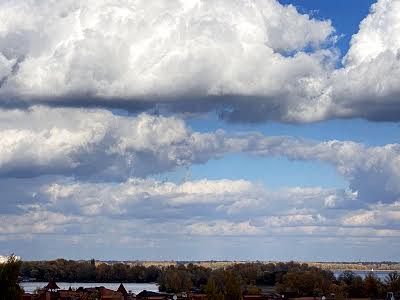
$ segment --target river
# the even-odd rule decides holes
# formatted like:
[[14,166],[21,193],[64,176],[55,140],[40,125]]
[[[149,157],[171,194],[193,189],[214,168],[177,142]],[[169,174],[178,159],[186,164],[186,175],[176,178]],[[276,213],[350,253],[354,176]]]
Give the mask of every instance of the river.
[[[75,289],[81,287],[90,287],[103,286],[113,290],[117,290],[119,286],[119,283],[77,283],[57,282],[57,285],[62,289],[67,289],[71,287]],[[131,291],[136,294],[137,294],[144,290],[158,292],[158,285],[155,283],[123,283],[127,291]],[[22,282],[21,285],[24,288],[25,292],[32,293],[35,289],[39,287],[41,288],[47,285],[47,282]],[[383,281],[390,271],[374,271],[373,273]],[[352,271],[364,278],[371,271],[357,270]],[[337,277],[344,271],[342,270],[332,270],[333,274]]]
[[[120,284],[121,283],[77,283],[57,282],[57,285],[62,289],[67,289],[71,286],[74,290],[80,287],[94,287],[103,286],[113,290],[117,290]],[[158,285],[155,283],[123,283],[127,291],[131,291],[136,294],[137,294],[144,290],[158,292]],[[30,293],[34,292],[36,288],[40,287],[41,288],[47,285],[47,282],[21,282],[20,285],[24,288],[25,292]]]
[[[394,271],[387,271],[375,270],[377,271],[372,271],[373,274],[382,280],[384,280],[389,273]],[[371,273],[371,271],[363,270],[353,270],[351,271],[363,278],[370,273]],[[340,274],[344,272],[344,270],[332,270],[332,271],[337,279],[340,275]]]

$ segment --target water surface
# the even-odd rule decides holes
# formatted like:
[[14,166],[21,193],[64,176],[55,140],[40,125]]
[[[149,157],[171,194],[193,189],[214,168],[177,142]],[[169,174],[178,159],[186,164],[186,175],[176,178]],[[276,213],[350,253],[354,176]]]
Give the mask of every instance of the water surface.
[[[359,270],[350,270],[354,273],[364,278],[370,273],[373,273],[374,275],[382,280],[384,280],[390,272],[395,272],[393,271],[383,271],[377,270],[377,271]],[[331,270],[334,274],[337,279],[340,275],[340,274],[344,272],[344,270]]]
[[[57,285],[62,289],[67,289],[70,287],[74,289],[81,287],[94,287],[103,286],[109,289],[117,290],[120,284],[121,283],[77,283],[57,282]],[[158,292],[158,285],[155,283],[123,283],[127,291],[131,291],[136,294],[137,294],[144,290]],[[42,288],[48,284],[47,282],[21,282],[20,285],[24,288],[25,292],[30,293],[34,292],[37,287]]]

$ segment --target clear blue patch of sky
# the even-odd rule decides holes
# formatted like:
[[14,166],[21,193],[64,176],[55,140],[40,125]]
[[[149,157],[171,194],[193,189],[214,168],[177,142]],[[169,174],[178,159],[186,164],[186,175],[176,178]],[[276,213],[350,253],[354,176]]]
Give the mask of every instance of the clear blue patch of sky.
[[[219,160],[212,160],[203,165],[192,165],[191,170],[191,179],[199,179],[203,178],[216,179],[224,178],[233,179],[243,179],[260,182],[271,188],[276,188],[288,186],[302,186],[307,187],[318,186],[326,188],[347,188],[348,184],[332,165],[316,161],[293,161],[280,157],[269,157],[257,158],[250,156],[239,154],[237,155],[230,155]],[[379,146],[400,141],[399,123],[386,122],[382,123],[372,122],[360,119],[342,120],[331,120],[322,122],[306,124],[284,124],[276,122],[270,122],[259,124],[229,124],[218,119],[215,114],[211,114],[207,117],[187,119],[187,123],[193,130],[203,132],[210,132],[220,129],[233,133],[238,132],[254,131],[261,132],[267,136],[288,136],[320,141],[334,140],[351,141],[362,143],[368,146]]]
[[[157,179],[179,182],[184,179],[197,180],[205,178],[215,180],[224,178],[233,180],[242,179],[263,183],[267,187],[276,189],[281,187],[294,186],[334,188],[347,188],[348,184],[332,165],[316,161],[291,161],[283,157],[255,157],[243,154],[232,154],[217,160],[212,160],[204,164],[191,166],[189,170],[183,169],[156,176]],[[229,133],[256,131],[268,136],[288,136],[319,141],[335,140],[352,141],[365,144],[367,146],[378,146],[400,142],[400,124],[392,122],[372,122],[360,119],[331,120],[322,122],[306,124],[286,124],[275,122],[270,122],[258,124],[230,124],[218,119],[215,113],[211,113],[207,116],[186,119],[187,124],[195,131],[204,132],[213,132],[218,129],[222,129]]]
[[161,181],[170,181],[178,183],[188,180],[199,180],[203,179],[214,180],[224,179],[235,180],[247,180],[253,182],[260,183],[269,188],[273,189],[277,189],[285,187],[315,187],[344,189],[348,187],[346,180],[339,175],[333,166],[317,161],[291,161],[283,157],[253,157],[242,154],[231,154],[217,160],[211,160],[204,164],[196,164],[186,168],[181,168],[175,171],[161,174],[152,177]]
[[256,158],[243,155],[230,155],[220,160],[214,160],[209,162],[205,165],[195,165],[191,167],[192,179],[199,179],[203,178],[216,179],[225,178],[233,180],[245,179],[254,182],[262,183],[267,187],[274,189],[297,186],[306,187],[313,187],[318,186],[326,188],[347,188],[347,182],[341,177],[337,173],[334,167],[319,162],[289,161],[288,159],[279,157],[261,158]]
[[269,136],[288,136],[320,141],[332,140],[351,141],[362,143],[368,146],[379,146],[392,143],[399,143],[400,139],[400,124],[393,122],[372,122],[362,119],[350,119],[330,120],[321,122],[304,124],[287,124],[276,122],[269,122],[257,124],[230,124],[223,121],[219,120],[215,114],[210,114],[206,117],[187,119],[187,123],[193,130],[203,132],[212,132],[218,129],[222,129],[228,132],[240,132],[257,131]]

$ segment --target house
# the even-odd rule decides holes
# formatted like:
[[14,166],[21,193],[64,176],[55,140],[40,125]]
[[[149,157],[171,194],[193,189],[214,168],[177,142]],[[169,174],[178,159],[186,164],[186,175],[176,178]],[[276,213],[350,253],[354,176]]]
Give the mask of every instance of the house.
[[[54,280],[50,280],[48,284],[43,288],[38,291],[34,294],[25,293],[22,300],[86,300],[90,299],[105,300],[134,300],[136,299],[135,295],[131,293],[126,290],[122,283],[120,285],[117,291],[112,290],[104,287],[104,286],[87,288],[81,287],[73,291],[71,287],[67,290],[61,290]],[[154,293],[154,294],[163,296],[161,297],[152,297],[155,295],[147,293],[149,294],[144,293],[145,298],[140,299],[167,299],[165,295]]]
[[123,295],[124,299],[125,300],[129,300],[136,299],[135,295],[133,294],[128,293],[125,288],[123,284],[121,283],[118,289],[117,288],[117,292],[119,292]]
[[34,296],[35,296],[34,294],[26,293],[25,293],[23,294],[23,298],[21,299],[26,300],[34,300]]
[[168,299],[167,295],[154,292],[143,290],[145,291],[143,291],[136,295],[136,299],[142,299],[159,300],[166,300]]
[[43,289],[47,291],[54,292],[60,289],[54,280],[55,279],[51,279],[49,282]]
[[90,298],[102,300],[132,300],[135,298],[128,294],[122,284],[121,285],[118,291],[111,290],[104,287],[86,288],[81,287],[74,291],[70,288],[69,290],[61,290],[54,280],[50,280],[48,284],[35,295],[25,294],[23,300],[85,300]]
[[102,287],[98,289],[100,293],[100,299],[103,300],[125,300],[124,296],[121,292],[117,291],[115,291]]
[[80,298],[78,294],[71,289],[69,290],[59,290],[57,293],[57,295],[58,299],[63,300],[80,300]]
[[267,300],[268,298],[267,296],[263,295],[243,295],[243,300]]

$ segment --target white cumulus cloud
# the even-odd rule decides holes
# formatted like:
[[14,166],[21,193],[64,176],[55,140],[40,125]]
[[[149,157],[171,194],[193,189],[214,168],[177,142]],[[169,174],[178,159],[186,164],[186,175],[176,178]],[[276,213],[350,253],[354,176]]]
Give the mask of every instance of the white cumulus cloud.
[[[123,181],[132,177],[144,177],[207,162],[212,159],[218,159],[230,154],[242,154],[257,157],[270,157],[279,156],[299,161],[318,161],[332,165],[349,182],[350,194],[345,197],[370,202],[394,202],[400,198],[400,189],[398,183],[400,176],[400,144],[392,144],[370,147],[355,142],[334,140],[321,142],[281,136],[268,136],[255,132],[228,133],[222,130],[202,133],[194,131],[181,119],[143,114],[135,116],[117,116],[105,110],[71,109],[33,107],[30,111],[12,110],[0,111],[0,174],[3,178],[12,177],[34,177],[46,175],[72,176],[86,180],[91,179],[106,181]],[[324,199],[326,207],[340,207],[341,199],[331,198]],[[216,190],[224,190],[221,186]]]
[[332,96],[333,102],[331,110],[340,117],[365,117],[372,120],[399,120],[400,104],[400,2],[389,0],[381,0],[372,6],[370,14],[361,22],[359,32],[352,37],[350,48],[344,59],[344,67],[336,72],[332,78],[333,92]]
[[[315,97],[324,86],[322,80],[335,54],[335,50],[321,50],[321,45],[333,38],[334,30],[330,22],[312,19],[309,15],[300,14],[293,6],[283,6],[275,0],[228,1],[220,0],[185,1],[181,0],[145,1],[133,0],[127,1],[109,0],[83,1],[70,0],[62,2],[13,0],[0,3],[0,59],[5,79],[0,89],[0,97],[9,104],[9,99],[19,99],[31,103],[40,102],[74,105],[102,104],[135,107],[138,102],[157,103],[176,101],[176,110],[204,110],[202,102],[212,102],[204,105],[216,108],[212,101],[223,105],[225,95],[249,96],[254,97],[252,107],[258,106],[257,96],[262,98],[263,114],[270,114],[267,109],[279,105],[282,110],[276,118],[293,118],[290,114],[304,113],[304,119],[312,118],[311,113],[321,118],[323,113],[322,100]],[[311,109],[299,102],[305,97],[314,105]],[[237,104],[238,108],[248,100],[241,99]],[[310,46],[315,50],[310,52],[302,50]],[[269,117],[260,115],[260,120]],[[9,70],[11,64],[14,71]]]
[[298,12],[292,5],[284,6],[275,0],[219,1],[202,0],[196,1],[173,0],[169,1],[112,0],[88,1],[39,1],[7,0],[0,3],[0,105],[7,106],[31,105],[39,102],[52,105],[121,107],[132,110],[144,110],[155,107],[159,110],[201,112],[217,110],[222,118],[232,121],[256,122],[271,119],[288,122],[310,122],[340,117],[346,118],[361,117],[376,120],[398,120],[399,111],[400,45],[400,5],[398,1],[380,0],[372,6],[370,14],[361,22],[359,32],[353,36],[349,50],[343,59],[343,67],[336,68],[339,58],[335,45],[336,35],[330,21],[317,20]]

